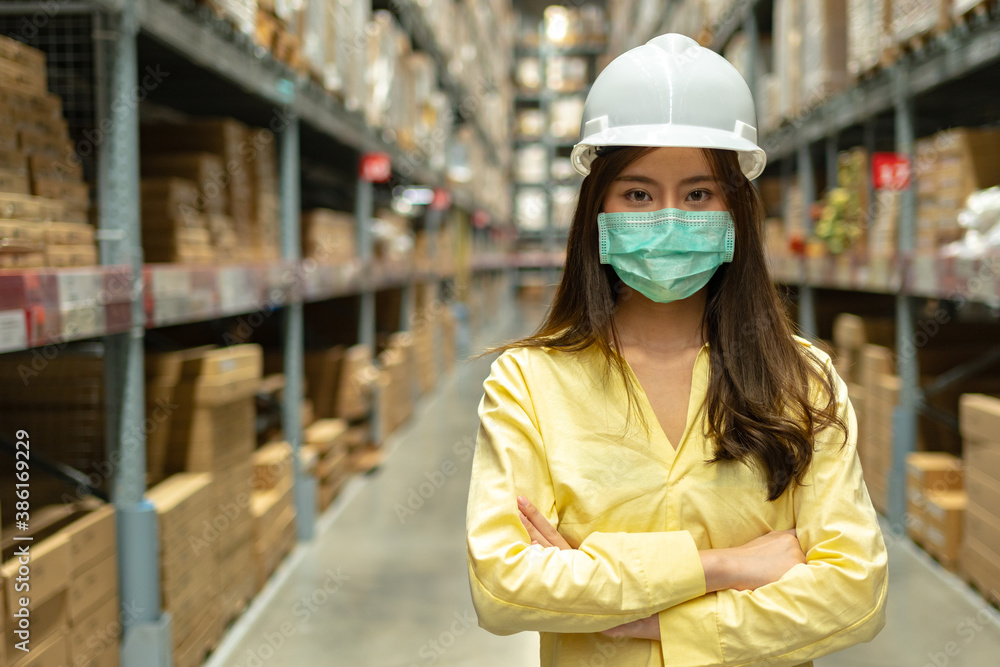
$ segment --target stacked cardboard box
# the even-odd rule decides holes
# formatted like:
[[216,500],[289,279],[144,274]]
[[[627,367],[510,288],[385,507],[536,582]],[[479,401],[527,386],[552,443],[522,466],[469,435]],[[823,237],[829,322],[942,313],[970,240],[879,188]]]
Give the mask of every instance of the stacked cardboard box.
[[973,191],[1000,184],[1000,129],[953,128],[919,140],[916,146],[916,178],[918,194],[917,223],[917,251],[933,251],[945,243],[958,240],[965,231],[958,225],[958,213],[964,206],[967,198]]
[[197,210],[198,192],[196,183],[190,180],[168,177],[143,178],[141,186],[143,255],[146,262],[211,263],[215,257],[212,244],[212,239],[206,216]]
[[[141,146],[148,156],[147,163],[159,161],[177,166],[178,172],[191,177],[199,173],[199,185],[205,187],[198,198],[203,211],[220,205],[211,203],[218,195],[218,187],[224,190],[224,213],[230,219],[218,218],[208,221],[215,234],[230,243],[235,233],[239,246],[224,248],[230,259],[241,260],[270,259],[279,244],[276,235],[277,208],[275,188],[277,168],[275,162],[273,134],[265,131],[252,130],[232,118],[208,118],[173,124],[159,123],[142,125]],[[226,170],[221,178],[202,163],[195,172],[192,154],[214,154]]]
[[172,616],[171,628],[174,662],[177,667],[188,667],[200,664],[207,652],[216,644],[222,633],[223,625],[219,599],[219,567],[212,555],[212,548],[208,540],[215,515],[216,499],[210,474],[182,473],[172,476],[148,490],[146,496],[156,509],[159,535],[162,607]]
[[413,350],[415,365],[415,373],[419,389],[422,394],[430,391],[434,386],[437,379],[438,367],[435,356],[436,349],[435,344],[436,333],[440,327],[440,304],[430,304],[417,319],[417,325],[414,329],[413,336]]
[[291,550],[295,542],[296,527],[293,495],[294,475],[291,458],[292,452],[287,443],[276,443],[266,446],[253,455],[254,474],[254,488],[250,507],[252,519],[253,551],[253,568],[256,590],[261,589],[281,561]]
[[892,424],[894,408],[898,402],[899,380],[892,372],[893,358],[891,350],[881,346],[867,344],[862,348],[861,361],[861,395],[863,399],[863,423],[859,423],[859,451],[867,485],[874,507],[885,514],[888,508],[888,478],[892,463]]
[[389,337],[388,346],[379,356],[379,406],[378,415],[381,422],[380,432],[383,439],[399,428],[412,414],[413,405],[414,359],[414,337],[408,333],[396,332]]
[[147,395],[148,415],[158,426],[147,434],[147,461],[150,477],[154,479],[177,472],[207,472],[213,474],[210,524],[207,528],[208,553],[219,563],[219,614],[224,623],[238,614],[253,595],[253,579],[251,565],[251,518],[248,512],[253,474],[250,457],[256,445],[254,396],[260,383],[263,361],[259,345],[237,345],[224,348],[197,348],[174,353],[147,355]]
[[25,652],[15,645],[25,638],[6,631],[0,650],[0,657],[6,655],[10,665],[117,665],[120,638],[119,607],[114,512],[111,506],[89,498],[82,502],[46,506],[33,510],[31,520],[31,571],[30,594],[20,587],[18,569],[22,564],[17,554],[18,547],[26,543],[15,541],[15,536],[25,537],[24,531],[3,532],[3,564],[0,568],[0,580],[5,581],[6,605],[0,605],[5,619],[0,626],[18,627],[13,616],[19,608],[19,601],[26,598],[31,620],[29,652]]
[[340,346],[305,351],[306,393],[313,406],[314,417],[321,419],[334,417],[337,412],[337,402],[340,383],[340,377],[345,348]]
[[254,148],[251,152],[251,175],[253,183],[252,216],[254,223],[254,235],[251,240],[254,258],[262,260],[273,261],[280,259],[280,215],[278,170],[275,135],[267,129],[253,128],[248,133],[247,141]]
[[[4,541],[3,564],[0,569],[5,586],[5,626],[9,629],[3,640],[8,661],[13,665],[30,664],[35,652],[45,653],[50,650],[65,660],[68,654],[70,563],[70,540],[59,531],[46,537],[41,534],[30,545],[31,572],[30,597],[26,597],[18,588],[18,570],[21,564],[16,552],[21,545],[13,540],[14,533],[10,533]],[[30,616],[30,654],[17,648],[17,643],[26,637],[18,637],[12,630],[19,627],[17,617],[24,615],[22,601],[26,599],[26,607]]]
[[[183,203],[164,207],[147,200],[147,194],[144,187],[142,202],[143,209],[144,243],[149,232],[156,234],[158,229],[176,227],[192,227],[208,229],[211,236],[211,245],[216,260],[232,260],[239,242],[231,218],[226,212],[228,208],[228,192],[225,186],[227,177],[226,170],[221,157],[213,153],[199,152],[156,153],[146,152],[141,157],[141,170],[144,184],[148,181],[159,182],[182,179],[195,185],[195,195],[188,193]],[[149,262],[150,247],[145,247]]]
[[960,566],[965,575],[995,604],[1000,604],[1000,399],[989,395],[969,394],[961,397],[960,416],[966,474],[966,488],[968,497],[960,558]]
[[[0,143],[0,238],[7,239],[0,247],[0,268],[87,266],[97,264],[97,252],[92,226],[88,224],[90,201],[89,187],[83,180],[82,167],[70,139],[67,124],[62,115],[61,98],[47,92],[45,56],[42,52],[15,40],[0,36]],[[59,223],[57,229],[50,236],[41,222]]]
[[333,500],[350,474],[348,440],[347,435],[348,427],[345,421],[338,419],[323,419],[315,422],[304,430],[303,449],[308,452],[308,456],[315,459],[314,475],[317,480],[317,503],[319,511],[325,510]]
[[[275,58],[298,72],[304,72],[313,70],[303,51],[302,30],[310,30],[310,23],[318,21],[322,18],[315,15],[327,0],[299,0],[295,3],[284,0],[258,0],[257,5],[255,36],[257,43],[270,51]],[[322,39],[321,26],[314,29],[318,34],[313,37],[310,45],[313,56],[318,46],[314,43],[317,38]]]
[[303,257],[312,258],[323,263],[346,263],[356,258],[355,238],[357,233],[353,214],[325,209],[314,209],[302,213],[302,249]]
[[954,568],[957,562],[965,497],[963,491],[963,473],[961,460],[951,454],[940,452],[915,452],[908,455],[906,484],[907,512],[906,525],[908,535],[949,568]]
[[371,348],[366,345],[358,344],[347,348],[344,352],[339,374],[334,405],[334,416],[350,421],[367,419],[371,410],[371,395],[372,385],[379,374],[373,363]]

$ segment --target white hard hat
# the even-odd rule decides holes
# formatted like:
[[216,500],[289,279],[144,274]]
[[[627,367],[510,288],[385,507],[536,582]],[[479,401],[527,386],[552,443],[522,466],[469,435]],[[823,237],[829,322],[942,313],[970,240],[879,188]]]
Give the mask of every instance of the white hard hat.
[[735,67],[720,55],[683,35],[671,33],[655,37],[644,45],[629,50],[609,63],[594,82],[585,102],[580,141],[573,149],[571,159],[574,169],[586,176],[600,146],[696,147],[734,150],[738,152],[741,171],[750,180],[760,175],[766,163],[766,154],[757,144],[756,113],[750,89]]

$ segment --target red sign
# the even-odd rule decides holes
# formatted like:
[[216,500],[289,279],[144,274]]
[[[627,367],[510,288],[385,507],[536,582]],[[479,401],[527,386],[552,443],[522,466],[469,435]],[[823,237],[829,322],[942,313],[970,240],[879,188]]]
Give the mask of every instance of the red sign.
[[450,206],[451,200],[450,192],[444,188],[435,188],[432,202],[431,202],[430,207],[435,210],[445,210]]
[[474,228],[479,229],[485,228],[489,225],[490,217],[488,213],[481,209],[476,209],[471,216],[471,221]]
[[911,169],[908,157],[902,154],[885,152],[877,152],[872,154],[872,163],[874,187],[879,190],[904,190],[910,187],[910,177]]
[[361,179],[370,182],[386,182],[390,180],[391,176],[391,158],[389,154],[384,152],[371,152],[362,154],[360,164],[359,174]]

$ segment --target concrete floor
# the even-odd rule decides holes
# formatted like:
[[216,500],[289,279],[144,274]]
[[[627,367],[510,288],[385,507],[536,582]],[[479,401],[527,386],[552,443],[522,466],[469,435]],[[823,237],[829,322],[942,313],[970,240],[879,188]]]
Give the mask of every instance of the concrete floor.
[[[302,667],[311,665],[363,667],[466,666],[529,666],[538,664],[538,635],[493,636],[477,627],[466,576],[464,517],[482,381],[488,372],[488,359],[464,364],[420,402],[414,418],[388,441],[388,459],[375,474],[353,480],[320,521],[314,541],[300,544],[206,663],[212,667]],[[817,667],[1000,667],[1000,616],[905,539],[895,539],[886,525],[890,554],[889,623],[874,642],[816,661]],[[537,311],[525,316],[500,317],[508,324],[493,327],[497,339],[524,334],[537,320]]]

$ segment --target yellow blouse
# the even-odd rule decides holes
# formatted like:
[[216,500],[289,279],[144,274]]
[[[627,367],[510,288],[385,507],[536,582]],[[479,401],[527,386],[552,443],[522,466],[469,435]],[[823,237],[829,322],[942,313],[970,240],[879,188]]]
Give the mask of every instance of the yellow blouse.
[[[539,348],[507,350],[493,364],[479,409],[480,423],[467,512],[468,573],[480,625],[494,634],[540,631],[542,666],[587,665],[695,667],[713,665],[807,665],[813,659],[871,639],[882,629],[887,588],[887,554],[856,453],[856,420],[843,382],[837,377],[840,413],[850,428],[846,446],[841,432],[831,427],[817,437],[814,458],[802,485],[793,485],[775,502],[766,501],[766,484],[746,466],[737,462],[705,463],[712,455],[712,444],[702,433],[702,410],[709,374],[708,345],[700,350],[694,366],[686,429],[676,450],[670,445],[640,387],[638,397],[650,434],[634,419],[626,432],[626,393],[621,379],[604,373],[604,361],[597,350],[571,353]],[[767,532],[795,528],[807,559],[776,582],[751,591],[728,590],[707,594],[698,550],[739,546]],[[576,549],[533,546],[518,517],[516,496],[525,495]],[[661,641],[605,637],[600,631],[659,612]],[[828,355],[802,341],[821,363],[833,368]]]

